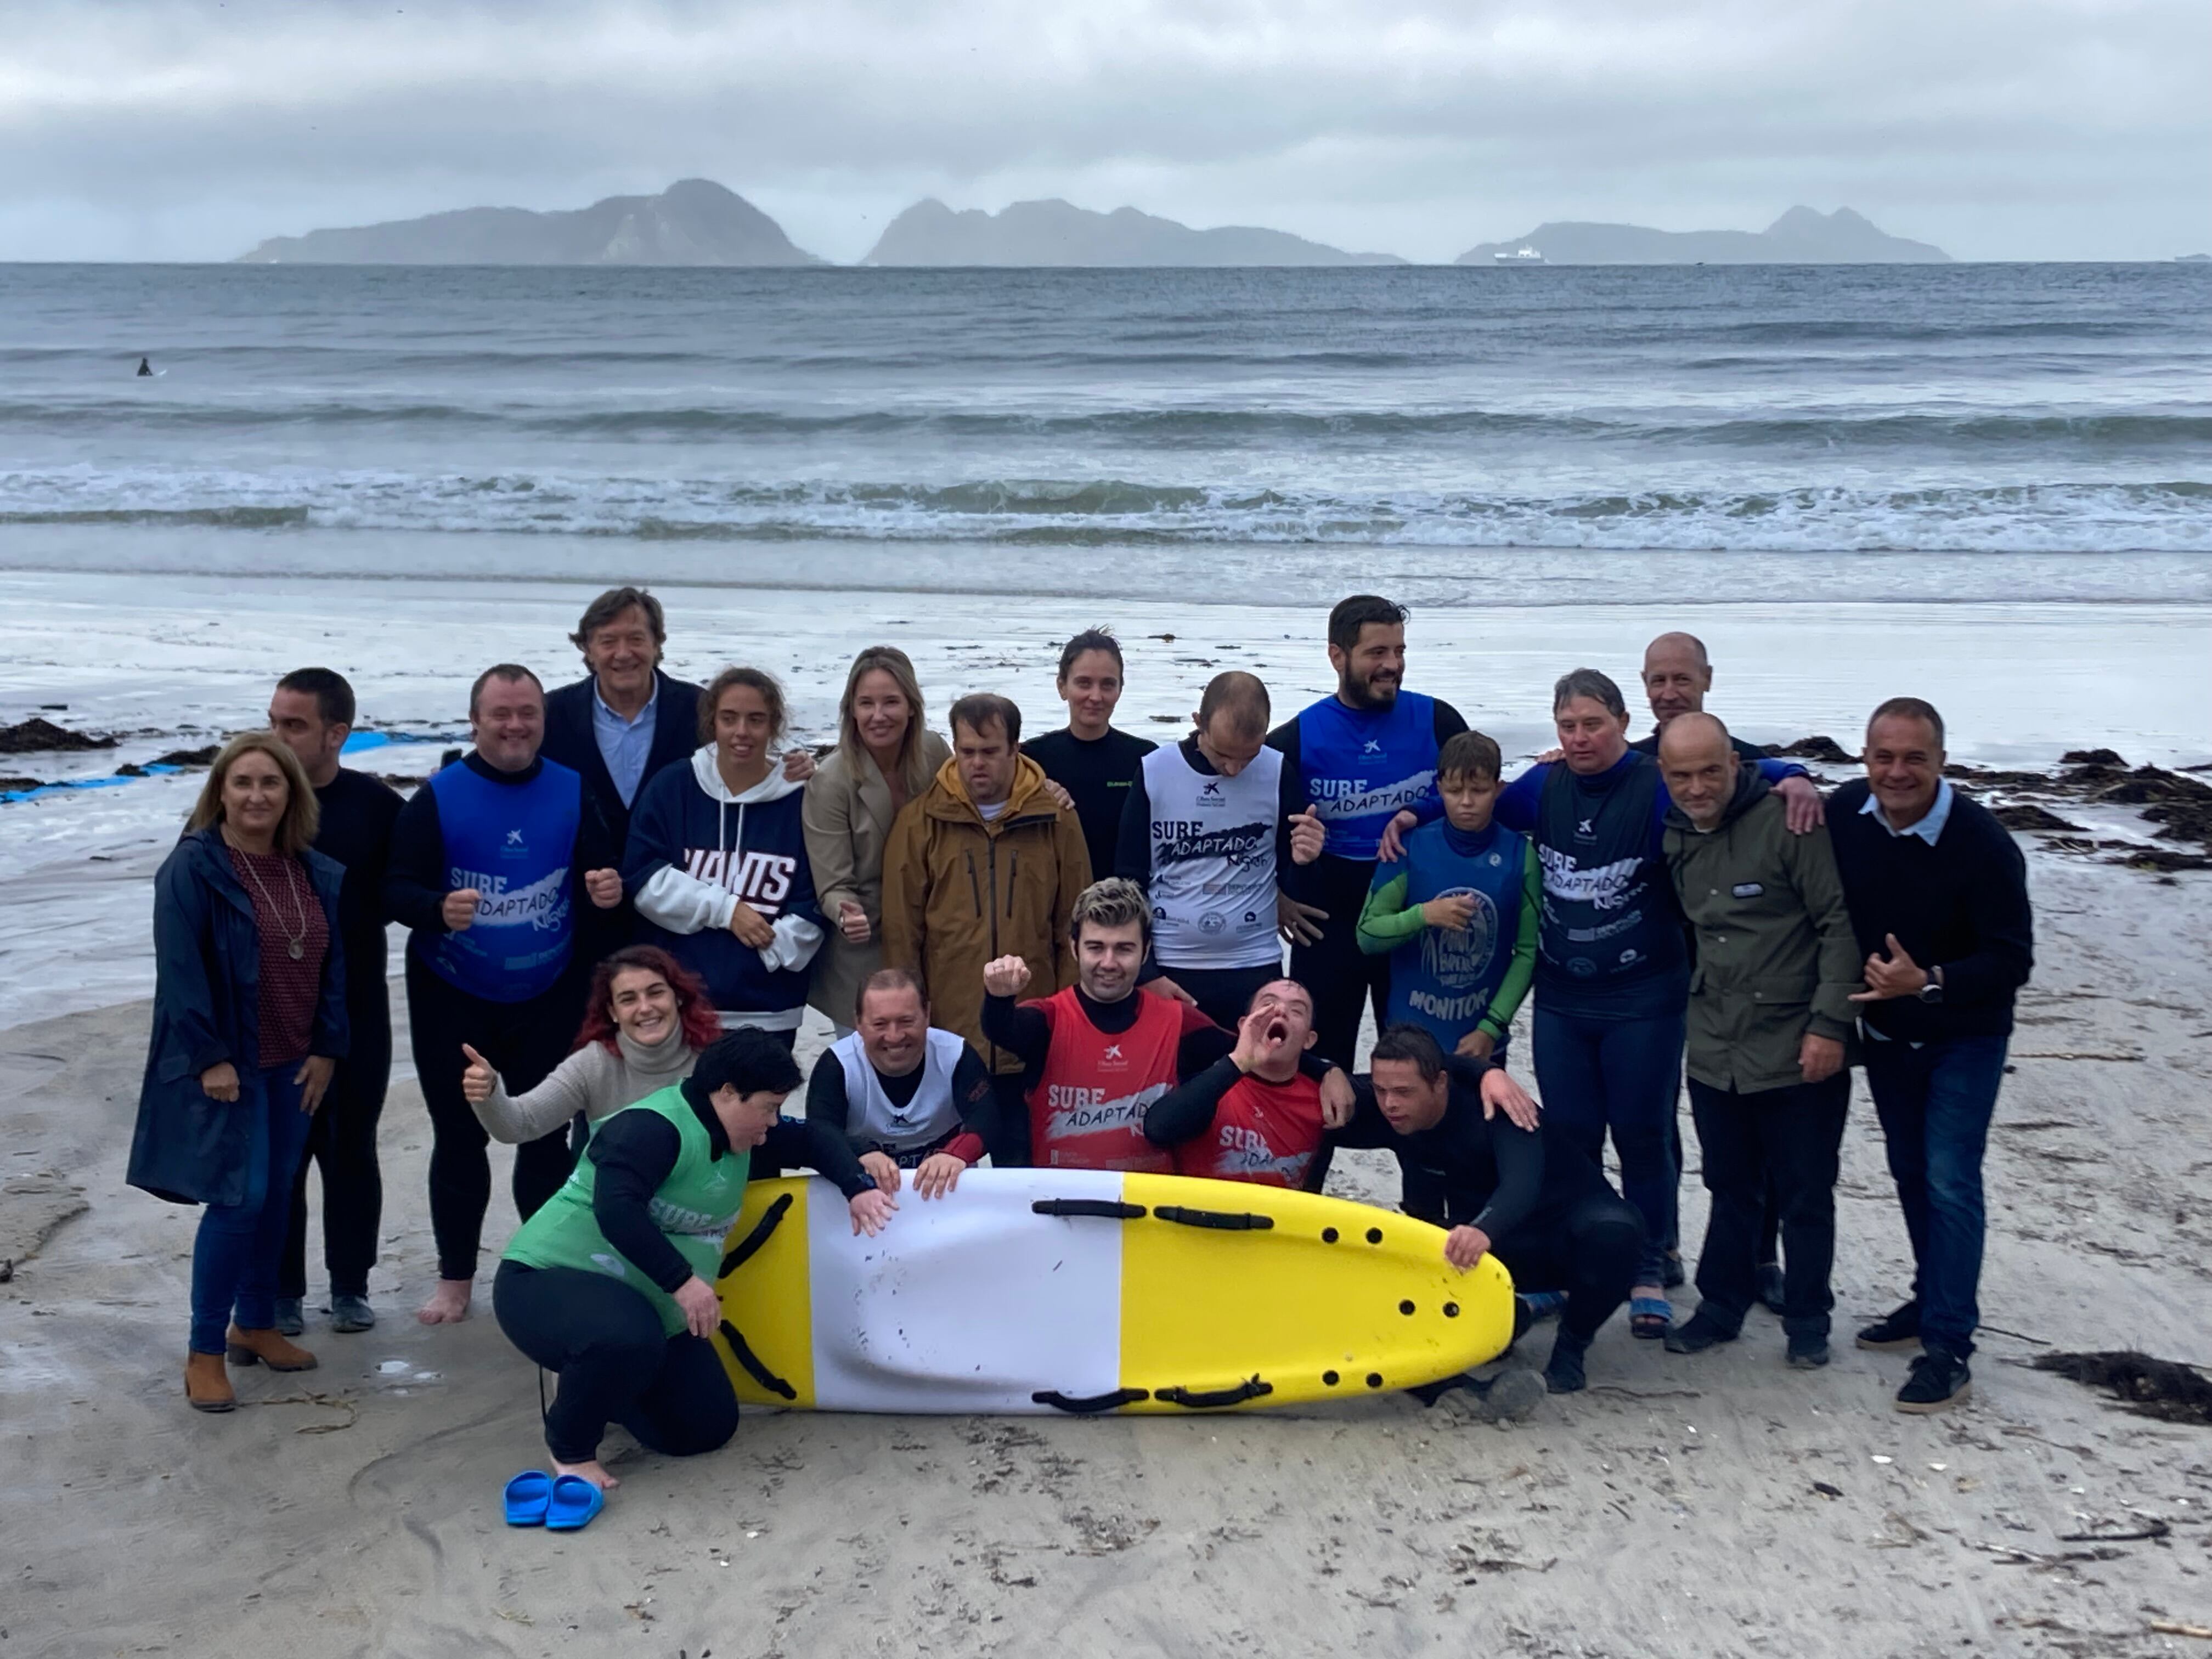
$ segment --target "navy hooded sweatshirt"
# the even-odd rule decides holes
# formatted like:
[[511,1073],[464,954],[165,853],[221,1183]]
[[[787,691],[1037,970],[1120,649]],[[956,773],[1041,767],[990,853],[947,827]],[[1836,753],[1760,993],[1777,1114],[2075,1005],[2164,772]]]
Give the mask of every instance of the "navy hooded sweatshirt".
[[[688,763],[668,765],[641,787],[634,806],[623,874],[641,919],[641,942],[660,945],[705,981],[724,1025],[796,1031],[803,1018],[811,962],[825,935],[800,824],[803,785],[787,780],[779,766],[743,794],[732,794],[720,779],[714,744],[698,748]],[[728,927],[739,901],[772,924],[775,938],[765,950],[745,945]]]

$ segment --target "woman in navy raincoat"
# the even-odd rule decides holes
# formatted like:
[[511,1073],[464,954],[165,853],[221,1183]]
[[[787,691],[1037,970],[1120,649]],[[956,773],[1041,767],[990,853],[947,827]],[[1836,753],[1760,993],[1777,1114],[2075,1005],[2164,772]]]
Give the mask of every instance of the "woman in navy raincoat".
[[216,759],[181,839],[155,876],[156,986],[152,1032],[128,1172],[130,1182],[170,1201],[205,1205],[194,1248],[185,1393],[195,1409],[227,1412],[235,1404],[224,1361],[293,1371],[314,1367],[316,1358],[273,1329],[278,1259],[289,1223],[289,1197],[312,1120],[349,1042],[341,953],[334,948],[342,866],[311,849],[317,826],[317,799],[292,750],[265,730],[233,738]]

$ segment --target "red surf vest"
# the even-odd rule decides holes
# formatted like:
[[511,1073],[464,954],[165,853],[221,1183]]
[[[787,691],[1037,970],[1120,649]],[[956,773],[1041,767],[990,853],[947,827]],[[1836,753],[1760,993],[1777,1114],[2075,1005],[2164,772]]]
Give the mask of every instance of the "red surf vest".
[[1173,1150],[1175,1174],[1295,1188],[1301,1188],[1322,1141],[1324,1128],[1319,1082],[1302,1073],[1279,1085],[1248,1074],[1230,1088],[1218,1103],[1212,1128]]
[[1117,1035],[1103,1032],[1088,1019],[1072,986],[1036,1005],[1051,1023],[1052,1035],[1040,1079],[1029,1097],[1033,1163],[1036,1166],[1166,1173],[1171,1170],[1170,1156],[1146,1139],[1142,1127],[1146,1109],[1177,1081],[1177,1054],[1186,1024],[1181,1004],[1140,991],[1132,993],[1140,1007],[1131,1030]]

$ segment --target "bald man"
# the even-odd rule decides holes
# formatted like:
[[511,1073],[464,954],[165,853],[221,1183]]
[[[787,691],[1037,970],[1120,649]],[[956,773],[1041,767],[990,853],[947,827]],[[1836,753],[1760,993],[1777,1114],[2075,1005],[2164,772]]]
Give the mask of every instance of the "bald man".
[[[1277,887],[1292,865],[1310,865],[1322,853],[1325,827],[1304,800],[1296,768],[1265,743],[1272,708],[1266,685],[1247,672],[1217,674],[1205,689],[1189,733],[1174,748],[1158,749],[1142,758],[1123,811],[1114,870],[1146,890],[1152,915],[1152,963],[1218,1024],[1234,1031],[1259,990],[1282,975],[1282,949],[1276,922]],[[1329,1057],[1348,1066],[1350,1054]]]
[[1688,1002],[1686,1071],[1711,1213],[1697,1272],[1700,1308],[1665,1338],[1669,1352],[1691,1354],[1735,1339],[1755,1295],[1758,1237],[1767,1179],[1775,1188],[1786,1253],[1783,1316],[1790,1366],[1811,1370],[1827,1364],[1834,1228],[1833,1194],[1850,1091],[1847,1046],[1853,1030],[1862,962],[1826,827],[1800,836],[1788,830],[1784,805],[1755,769],[1743,765],[1723,724],[1705,713],[1682,712],[1661,733],[1658,763],[1672,800],[1662,841],[1675,893],[1695,937],[1697,970]]
[[[1660,635],[1647,646],[1641,671],[1642,683],[1655,720],[1655,731],[1629,745],[1643,753],[1657,756],[1661,736],[1673,720],[1684,714],[1701,712],[1713,682],[1713,668],[1703,641],[1684,631]],[[1731,737],[1729,743],[1740,757],[1752,761],[1765,757],[1766,752],[1758,745]]]

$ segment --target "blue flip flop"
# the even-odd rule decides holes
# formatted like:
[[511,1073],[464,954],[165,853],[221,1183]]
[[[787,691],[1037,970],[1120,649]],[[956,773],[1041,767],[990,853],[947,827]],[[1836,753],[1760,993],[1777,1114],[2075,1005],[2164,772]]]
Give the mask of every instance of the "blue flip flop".
[[1632,1334],[1638,1339],[1657,1340],[1664,1338],[1672,1324],[1671,1303],[1666,1297],[1632,1297],[1629,1303],[1630,1321]]
[[605,1496],[599,1486],[579,1476],[562,1474],[553,1479],[544,1523],[549,1530],[574,1531],[583,1528],[602,1510]]
[[554,1486],[553,1477],[541,1471],[532,1469],[519,1473],[507,1483],[504,1494],[505,1519],[510,1527],[539,1526],[547,1521],[550,1501]]

